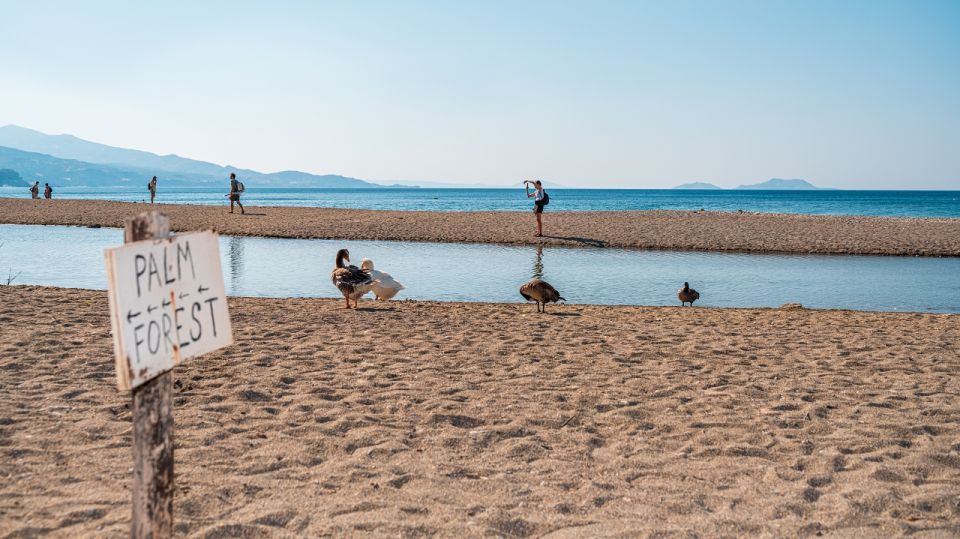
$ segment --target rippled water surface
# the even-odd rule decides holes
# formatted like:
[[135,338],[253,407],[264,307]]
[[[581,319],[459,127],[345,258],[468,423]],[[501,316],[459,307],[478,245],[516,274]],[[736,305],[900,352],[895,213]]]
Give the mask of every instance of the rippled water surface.
[[[575,248],[465,244],[221,237],[220,245],[225,284],[229,295],[279,297],[340,297],[329,278],[337,248],[348,247],[356,265],[365,256],[406,286],[397,298],[449,301],[522,302],[516,288],[531,277],[541,277],[552,283],[572,303],[659,305],[677,305],[676,290],[685,280],[702,293],[698,305],[730,307],[779,306],[785,303],[801,303],[807,307],[889,311],[960,312],[960,258],[743,254],[628,250],[605,248]],[[9,271],[19,274],[14,283],[100,289],[106,288],[103,249],[123,243],[121,230],[29,225],[0,225],[0,282],[5,281]]]

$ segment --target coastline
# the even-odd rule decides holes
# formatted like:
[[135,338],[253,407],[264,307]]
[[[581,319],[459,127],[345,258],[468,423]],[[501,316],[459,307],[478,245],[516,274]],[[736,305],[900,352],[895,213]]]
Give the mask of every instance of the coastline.
[[[440,536],[666,534],[795,536],[821,533],[891,536],[916,531],[958,533],[954,500],[960,493],[960,408],[956,401],[960,315],[834,311],[556,305],[553,314],[537,315],[531,305],[361,301],[361,310],[345,311],[337,300],[229,298],[236,345],[185,363],[175,370],[176,533],[193,536],[432,535]],[[108,537],[128,535],[131,455],[129,397],[116,389],[105,292],[25,286],[0,287],[0,425],[1,439],[0,534],[54,533]]]
[[545,238],[534,238],[534,220],[531,212],[438,212],[365,210],[264,206],[247,208],[247,215],[231,214],[222,206],[155,204],[86,200],[36,200],[0,197],[0,223],[116,227],[122,227],[127,217],[152,208],[168,214],[174,231],[210,229],[227,235],[352,240],[380,240],[561,246],[609,247],[641,249],[782,253],[938,256],[960,256],[960,219],[709,212],[657,211],[589,212],[544,212]]

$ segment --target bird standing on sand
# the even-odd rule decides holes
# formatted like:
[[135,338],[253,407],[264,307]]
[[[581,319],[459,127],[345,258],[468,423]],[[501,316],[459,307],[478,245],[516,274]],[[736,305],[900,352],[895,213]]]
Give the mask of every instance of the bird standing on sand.
[[684,282],[683,288],[679,289],[677,293],[678,297],[681,301],[681,305],[684,306],[685,303],[690,303],[691,307],[696,300],[700,297],[699,293],[695,290],[690,288],[688,282]]
[[[545,305],[550,302],[556,302],[560,300],[566,301],[553,286],[543,280],[537,279],[532,279],[521,286],[519,290],[522,297],[529,301],[533,301],[537,302],[537,312],[541,312],[545,312]],[[541,304],[543,310],[541,311]]]
[[383,301],[392,299],[399,291],[404,289],[405,287],[394,279],[387,273],[380,271],[374,269],[374,265],[372,260],[364,258],[361,263],[361,269],[369,274],[374,281],[372,290],[377,299]]
[[350,309],[350,300],[354,300],[354,306],[357,307],[357,301],[359,297],[368,292],[373,288],[374,284],[373,280],[369,274],[353,265],[345,266],[344,261],[350,262],[348,249],[342,249],[337,252],[336,259],[336,266],[331,274],[331,279],[333,283],[342,293],[346,301],[346,308]]

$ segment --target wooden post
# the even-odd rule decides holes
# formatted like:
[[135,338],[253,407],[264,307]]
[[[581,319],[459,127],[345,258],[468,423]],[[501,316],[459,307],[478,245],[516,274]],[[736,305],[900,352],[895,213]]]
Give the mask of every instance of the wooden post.
[[[131,536],[137,538],[170,538],[173,533],[174,462],[172,397],[173,379],[172,371],[168,371],[134,389],[132,397],[133,443],[134,475],[132,490],[132,513]],[[124,236],[125,243],[145,240],[166,238],[169,234],[169,222],[167,217],[156,211],[142,213],[127,221]]]

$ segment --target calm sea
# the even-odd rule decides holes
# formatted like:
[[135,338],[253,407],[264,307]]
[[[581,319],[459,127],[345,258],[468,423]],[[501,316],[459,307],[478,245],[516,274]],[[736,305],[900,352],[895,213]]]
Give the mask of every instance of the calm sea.
[[[960,191],[850,191],[838,190],[804,191],[691,190],[552,189],[548,211],[635,210],[682,210],[735,211],[812,214],[929,217],[960,217]],[[529,211],[532,206],[522,189],[332,189],[248,187],[243,197],[244,204],[270,206],[292,206],[398,210],[453,211]],[[157,202],[214,205],[227,205],[226,188],[164,188],[161,183]],[[99,199],[126,201],[142,201],[149,198],[145,188],[55,188],[55,198]],[[27,188],[0,188],[1,197],[28,197]]]

